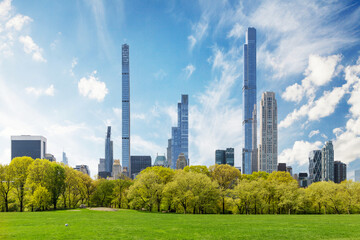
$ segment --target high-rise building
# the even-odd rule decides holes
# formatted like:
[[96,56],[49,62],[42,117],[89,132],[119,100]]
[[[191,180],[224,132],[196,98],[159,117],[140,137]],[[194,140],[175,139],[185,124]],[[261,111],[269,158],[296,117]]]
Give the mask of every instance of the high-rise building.
[[286,166],[286,172],[289,172],[291,176],[293,176],[292,167],[290,166]]
[[130,86],[129,63],[129,45],[123,43],[122,48],[122,164],[124,169],[125,167],[127,173],[131,173],[130,149]]
[[154,162],[154,166],[160,166],[167,167],[167,161],[165,155],[162,156],[162,155],[159,156],[158,154]]
[[167,167],[170,167],[171,165],[171,161],[172,163],[171,158],[171,147],[172,139],[170,139],[172,138],[168,139],[167,155]]
[[260,140],[258,160],[258,165],[259,171],[264,171],[270,173],[277,170],[278,144],[277,138],[278,134],[277,127],[277,103],[274,92],[264,92],[262,95],[260,110]]
[[321,180],[324,181],[334,181],[334,153],[332,141],[327,141],[321,151]]
[[251,161],[251,165],[252,173],[258,171],[258,157],[257,138],[257,112],[256,105],[255,103],[252,118],[252,146]]
[[76,165],[76,167],[74,169],[88,175],[89,177],[90,175],[90,171],[88,166],[86,165]]
[[359,170],[355,170],[354,172],[355,176],[355,182],[360,182],[360,168]]
[[65,152],[63,152],[63,156],[62,161],[65,165],[68,165],[68,157],[67,157]]
[[151,167],[151,156],[131,156],[131,171],[132,171],[130,175],[133,179],[143,170],[147,168],[147,167]]
[[340,161],[334,161],[334,182],[337,183],[341,183],[341,182],[346,180],[347,177],[346,164]]
[[299,173],[298,178],[298,182],[300,187],[306,188],[308,185],[308,173]]
[[244,46],[244,75],[243,92],[244,114],[244,120],[243,122],[245,138],[244,141],[244,147],[242,151],[242,170],[244,174],[252,174],[252,164],[253,142],[253,116],[254,108],[256,105],[256,29],[249,27],[246,33],[246,38]]
[[286,172],[286,163],[278,163],[277,170],[277,171],[281,171]]
[[309,152],[309,185],[312,183],[321,181],[321,171],[322,167],[321,160],[321,150],[314,150]]
[[114,160],[112,171],[112,176],[114,180],[115,178],[115,180],[120,178],[121,174],[121,167],[120,160]]
[[56,159],[54,155],[50,153],[46,153],[44,159],[46,159],[50,161],[51,162],[56,162]]
[[219,164],[224,164],[226,163],[225,154],[225,150],[216,150],[215,153],[215,164],[221,165]]
[[171,168],[176,169],[176,160],[180,154],[181,153],[183,153],[187,161],[187,164],[189,164],[188,149],[188,120],[189,122],[188,115],[188,95],[182,95],[181,101],[178,105],[178,122],[177,127],[172,127],[171,150]]
[[42,136],[38,136],[23,135],[19,136],[11,136],[11,158],[27,156],[32,158],[35,159],[40,158],[38,159],[43,159],[45,158],[46,150],[47,139]]
[[231,166],[234,166],[234,148],[227,148],[225,152],[225,163]]
[[187,160],[184,154],[182,153],[180,153],[176,162],[176,169],[184,169],[187,165]]
[[107,131],[105,143],[105,171],[108,172],[112,173],[113,161],[113,141],[111,141],[111,126],[108,126]]

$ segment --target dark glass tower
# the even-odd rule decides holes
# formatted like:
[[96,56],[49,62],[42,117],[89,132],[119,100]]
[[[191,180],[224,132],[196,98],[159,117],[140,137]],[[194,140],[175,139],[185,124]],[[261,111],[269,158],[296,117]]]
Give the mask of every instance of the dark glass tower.
[[242,170],[244,174],[252,174],[252,154],[254,149],[256,149],[256,142],[254,146],[253,137],[253,112],[256,105],[256,28],[248,28],[246,35],[246,41],[244,45],[244,82],[243,89],[244,119],[243,123],[244,129],[244,147],[242,153]]
[[123,44],[122,47],[122,161],[123,169],[126,169],[128,173],[131,173],[130,150],[130,85],[129,83],[130,79],[129,72],[129,47],[127,44]]

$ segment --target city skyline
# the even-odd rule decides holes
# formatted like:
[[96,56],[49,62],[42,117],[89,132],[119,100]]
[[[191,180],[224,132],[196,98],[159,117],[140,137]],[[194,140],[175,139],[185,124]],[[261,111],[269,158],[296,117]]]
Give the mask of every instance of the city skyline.
[[[106,126],[112,126],[115,159],[122,159],[122,141],[121,66],[122,44],[127,43],[131,48],[130,57],[131,61],[131,153],[135,155],[151,155],[154,160],[157,153],[164,154],[171,134],[169,129],[177,123],[176,103],[180,94],[189,94],[189,153],[191,164],[213,165],[214,151],[232,146],[235,150],[235,166],[241,166],[241,153],[244,145],[242,85],[243,79],[243,48],[247,27],[254,27],[257,31],[257,103],[264,91],[275,91],[278,104],[278,162],[284,162],[293,167],[293,172],[305,172],[308,168],[308,155],[311,150],[321,149],[325,142],[331,140],[334,146],[334,159],[347,163],[348,179],[354,178],[354,170],[360,168],[359,95],[359,23],[359,3],[354,1],[329,3],[308,1],[259,1],[241,4],[237,1],[214,1],[212,5],[202,1],[191,4],[177,1],[144,3],[139,1],[112,3],[79,1],[75,3],[2,1],[0,7],[1,41],[0,84],[0,163],[9,163],[11,156],[10,136],[27,134],[45,136],[48,141],[48,149],[57,159],[61,159],[62,152],[66,152],[70,166],[84,164],[89,165],[91,172],[96,172],[98,161],[103,155],[103,145]],[[141,15],[138,9],[147,9]]]

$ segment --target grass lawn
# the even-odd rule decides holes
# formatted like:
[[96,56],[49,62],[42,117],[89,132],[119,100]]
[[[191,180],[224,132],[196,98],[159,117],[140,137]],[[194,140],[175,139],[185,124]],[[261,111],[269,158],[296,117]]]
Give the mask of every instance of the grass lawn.
[[[130,210],[122,210],[115,212],[94,211],[85,209],[78,211],[65,211],[13,213],[0,213],[0,239],[360,239],[360,215],[243,215],[193,215],[171,214],[141,212]],[[69,226],[65,227],[66,222]]]

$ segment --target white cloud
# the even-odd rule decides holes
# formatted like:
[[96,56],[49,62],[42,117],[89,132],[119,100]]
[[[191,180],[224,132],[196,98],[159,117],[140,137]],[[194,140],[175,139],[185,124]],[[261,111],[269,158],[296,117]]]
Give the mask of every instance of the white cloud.
[[14,29],[17,31],[21,31],[24,25],[32,21],[32,19],[30,17],[21,15],[22,14],[17,14],[17,15],[9,20],[6,24],[6,28],[9,29],[13,28]]
[[145,115],[146,114],[138,113],[132,113],[131,116],[131,118],[139,120],[144,120],[146,118]]
[[322,57],[315,55],[310,55],[307,69],[305,71],[305,77],[302,81],[300,85],[296,83],[286,88],[285,92],[282,94],[282,98],[287,101],[291,101],[298,102],[304,97],[304,95],[311,99],[311,100],[315,98],[315,93],[318,87],[326,85],[335,76],[336,72],[336,68],[341,60],[341,55],[334,55],[327,57]]
[[178,119],[177,113],[178,115],[177,108],[176,109],[175,105],[167,107],[165,109],[166,114],[170,117],[172,125],[173,126],[175,126],[176,125],[178,120],[177,117]]
[[35,95],[37,97],[45,95],[46,96],[54,96],[55,89],[53,85],[50,85],[49,87],[45,89],[32,87],[28,87],[25,89],[27,93],[31,95]]
[[305,141],[296,141],[293,146],[294,147],[290,148],[284,150],[280,153],[278,162],[286,163],[288,165],[293,165],[295,164],[299,166],[303,166],[308,164],[308,160],[309,152],[313,150],[317,150],[321,148],[322,144],[323,143],[319,141],[312,143]]
[[33,54],[32,55],[33,60],[41,62],[46,62],[46,60],[42,55],[43,50],[36,44],[30,36],[21,36],[20,35],[19,40],[24,46],[24,49],[25,53],[29,54]]
[[167,75],[167,74],[163,69],[159,69],[159,72],[158,70],[155,74],[154,72],[154,77],[159,80],[160,80],[164,79]]
[[164,152],[164,148],[150,141],[148,141],[137,135],[132,135],[131,138],[131,149],[134,150],[133,152],[138,155],[155,155],[155,153],[162,153]]
[[308,136],[310,138],[314,136],[319,134],[321,132],[318,130],[314,130],[310,132]]
[[78,63],[78,59],[74,57],[72,60],[71,64],[71,68],[70,68],[69,72],[72,77],[76,76],[75,75],[73,71],[76,66]]
[[188,35],[189,47],[190,51],[192,51],[196,44],[202,40],[205,36],[207,32],[209,22],[204,18],[203,17],[200,21],[192,26],[192,30],[193,34],[189,36]]
[[196,69],[192,64],[190,64],[186,66],[183,70],[185,73],[186,80],[187,78],[188,80]]
[[5,0],[1,2],[0,3],[0,18],[1,20],[6,19],[9,17],[11,9],[12,9],[11,2],[11,0]]
[[245,32],[245,30],[244,26],[240,25],[239,23],[235,23],[235,24],[229,33],[228,32],[227,38],[233,38],[237,39],[243,36]]
[[78,83],[78,89],[81,96],[88,97],[88,98],[97,100],[99,102],[103,101],[108,92],[108,90],[105,83],[100,81],[99,80],[95,75],[96,75],[96,71],[94,71],[88,78],[82,77]]

